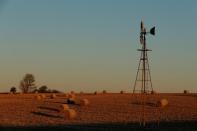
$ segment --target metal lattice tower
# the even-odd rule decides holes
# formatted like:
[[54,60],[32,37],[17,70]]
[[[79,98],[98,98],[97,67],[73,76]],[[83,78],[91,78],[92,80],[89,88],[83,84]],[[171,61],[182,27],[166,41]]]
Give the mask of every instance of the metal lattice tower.
[[147,52],[152,50],[147,49],[146,39],[146,35],[150,33],[150,34],[155,35],[155,27],[151,28],[150,32],[146,32],[146,29],[144,27],[143,22],[141,22],[141,27],[140,38],[140,42],[142,46],[142,48],[137,50],[140,51],[141,51],[141,56],[139,62],[136,78],[134,85],[133,92],[134,93],[138,93],[136,92],[143,93],[151,93],[149,92],[153,91],[153,89],[152,84],[150,71],[148,57]]
[[155,27],[151,28],[150,32],[147,32],[145,28],[144,27],[143,22],[141,22],[141,23],[140,42],[142,46],[142,48],[137,50],[140,51],[141,51],[141,56],[139,62],[136,78],[133,90],[133,93],[137,93],[138,90],[142,99],[141,100],[142,108],[140,122],[143,127],[145,127],[146,123],[145,117],[146,115],[145,110],[146,98],[147,100],[146,94],[147,94],[153,91],[153,89],[152,84],[150,71],[148,57],[147,52],[152,50],[147,49],[146,39],[146,35],[150,33],[151,35],[155,35]]

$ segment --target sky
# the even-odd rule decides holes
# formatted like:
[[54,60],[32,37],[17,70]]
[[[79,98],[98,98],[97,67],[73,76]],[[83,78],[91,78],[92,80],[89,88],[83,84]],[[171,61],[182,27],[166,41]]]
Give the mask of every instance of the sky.
[[77,92],[81,91],[90,92],[106,90],[110,92],[118,92],[122,90],[131,92],[133,90],[140,53],[136,50],[141,47],[139,41],[140,25],[140,21],[143,20],[146,28],[149,29],[156,25],[156,36],[147,35],[147,47],[153,51],[148,53],[150,65],[153,87],[157,92],[182,92],[186,89],[192,92],[197,92],[196,80],[197,76],[197,55],[196,51],[197,47],[196,39],[197,7],[197,0],[181,0],[177,1],[167,0],[151,0],[147,1],[137,0],[16,0],[5,0],[0,2],[0,92],[8,91],[13,86],[18,87],[20,81],[26,73],[30,73],[35,76],[37,88],[46,84],[48,88],[55,89],[66,92],[73,90]]

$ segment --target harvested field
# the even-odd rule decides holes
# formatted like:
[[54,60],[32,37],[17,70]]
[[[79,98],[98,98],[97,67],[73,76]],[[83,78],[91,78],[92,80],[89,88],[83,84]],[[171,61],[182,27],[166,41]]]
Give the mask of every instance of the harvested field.
[[[140,118],[142,109],[142,106],[139,101],[140,97],[135,95],[126,93],[124,94],[116,93],[118,94],[109,94],[111,93],[94,95],[95,94],[76,94],[76,97],[82,99],[88,99],[90,102],[90,104],[86,106],[81,106],[73,104],[69,104],[69,109],[74,109],[77,113],[76,118],[72,119],[66,119],[64,112],[59,111],[62,104],[66,104],[66,98],[64,94],[56,94],[57,97],[53,99],[50,99],[50,94],[45,94],[47,98],[40,100],[36,100],[35,97],[38,94],[0,94],[0,129],[5,129],[14,130],[18,128],[18,130],[41,130],[46,127],[50,130],[59,130],[70,129],[80,130],[82,129],[91,130],[95,129],[100,130],[106,129],[107,130],[130,130],[139,127]],[[158,95],[149,95],[148,100],[145,107],[145,121],[147,122],[147,126],[150,126],[162,130],[174,129],[179,130],[197,130],[197,94],[160,94]],[[169,103],[166,107],[162,108],[155,107],[155,103],[162,98],[167,99]],[[159,121],[159,127],[157,126]]]

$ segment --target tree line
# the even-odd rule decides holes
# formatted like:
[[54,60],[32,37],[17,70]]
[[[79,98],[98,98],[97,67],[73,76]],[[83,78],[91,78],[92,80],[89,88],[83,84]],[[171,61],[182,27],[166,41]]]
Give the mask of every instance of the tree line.
[[[21,81],[20,80],[19,86],[19,90],[23,93],[37,93],[35,92],[40,93],[59,93],[60,91],[53,89],[49,89],[46,85],[40,86],[42,87],[37,88],[35,84],[35,78],[33,74],[25,74],[25,75]],[[15,93],[17,92],[17,88],[15,87],[11,87],[10,90],[11,93]]]

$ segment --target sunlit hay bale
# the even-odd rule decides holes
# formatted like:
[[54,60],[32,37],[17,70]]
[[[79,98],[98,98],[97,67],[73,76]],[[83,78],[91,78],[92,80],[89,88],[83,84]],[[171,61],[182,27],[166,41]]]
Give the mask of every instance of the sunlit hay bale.
[[75,99],[76,97],[76,95],[74,94],[68,94],[68,98],[70,98]]
[[189,94],[189,90],[184,90],[184,94]]
[[41,98],[44,99],[46,98],[46,95],[45,94],[41,94]]
[[99,93],[96,91],[95,90],[94,95],[97,95]]
[[65,118],[68,119],[72,119],[76,118],[77,114],[75,110],[71,109],[68,109],[64,111],[65,115]]
[[80,102],[80,106],[85,106],[89,104],[89,100],[87,99],[81,99]]
[[42,99],[40,95],[37,95],[35,96],[36,100],[41,100]]
[[166,99],[162,99],[158,101],[157,104],[158,107],[164,107],[168,105],[168,100]]
[[105,90],[103,90],[103,94],[106,94],[108,92]]
[[56,94],[51,94],[50,97],[52,99],[56,98]]
[[120,92],[120,94],[124,94],[125,93],[122,89]]
[[64,111],[69,109],[69,106],[66,104],[62,104],[60,110],[60,111]]

